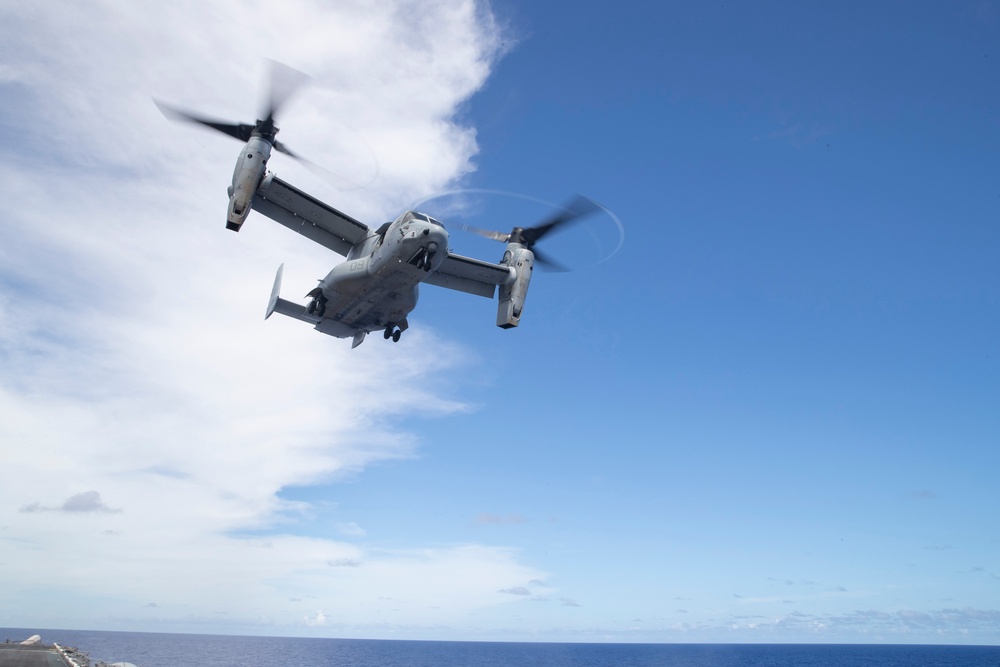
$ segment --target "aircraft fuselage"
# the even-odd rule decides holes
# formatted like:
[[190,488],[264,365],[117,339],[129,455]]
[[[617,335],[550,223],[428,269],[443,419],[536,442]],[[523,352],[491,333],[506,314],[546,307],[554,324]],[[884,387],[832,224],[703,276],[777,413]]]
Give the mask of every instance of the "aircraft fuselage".
[[358,332],[370,332],[397,325],[405,329],[406,316],[414,309],[418,301],[419,283],[442,263],[447,254],[448,234],[442,225],[418,213],[408,212],[353,248],[346,261],[332,269],[310,296],[323,299],[324,320],[315,327],[322,332],[342,337],[354,336]]

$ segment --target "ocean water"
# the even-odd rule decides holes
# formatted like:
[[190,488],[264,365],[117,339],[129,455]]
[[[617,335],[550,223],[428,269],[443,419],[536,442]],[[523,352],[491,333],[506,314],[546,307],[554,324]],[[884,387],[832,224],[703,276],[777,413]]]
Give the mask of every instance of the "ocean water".
[[36,633],[46,642],[75,647],[89,654],[91,661],[128,661],[144,667],[568,667],[993,667],[1000,667],[1000,646],[980,646],[753,644],[579,644],[407,641],[253,637],[27,629],[0,629],[0,638],[22,639]]

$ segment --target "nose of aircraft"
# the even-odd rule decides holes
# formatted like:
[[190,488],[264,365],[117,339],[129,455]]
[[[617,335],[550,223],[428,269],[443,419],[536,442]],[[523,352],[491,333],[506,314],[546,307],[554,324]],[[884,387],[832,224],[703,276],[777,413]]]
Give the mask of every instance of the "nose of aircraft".
[[432,225],[423,230],[423,235],[427,237],[429,242],[435,242],[439,244],[439,246],[447,246],[448,234],[444,228],[436,225]]
[[437,269],[443,261],[447,255],[448,243],[448,233],[443,227],[432,225],[424,229],[421,234],[424,237],[422,245],[427,250],[427,257],[426,261],[430,263],[431,270]]

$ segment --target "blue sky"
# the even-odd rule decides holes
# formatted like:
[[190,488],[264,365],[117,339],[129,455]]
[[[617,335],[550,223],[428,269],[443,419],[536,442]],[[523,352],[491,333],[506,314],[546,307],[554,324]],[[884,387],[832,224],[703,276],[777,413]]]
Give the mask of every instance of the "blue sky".
[[[240,49],[244,19],[221,3],[193,30],[181,5],[150,16],[108,2],[87,17],[7,8],[2,51],[4,178],[10,195],[0,238],[3,462],[25,479],[0,490],[3,589],[0,625],[331,636],[560,641],[869,642],[996,643],[1000,638],[996,471],[1000,410],[998,299],[1000,108],[998,3],[650,4],[467,3],[457,1],[328,7],[292,2],[275,27],[300,39],[270,41],[261,54]],[[221,228],[236,142],[164,121],[150,95],[225,118],[250,119],[264,68],[261,56],[276,57],[316,77],[288,107],[281,139],[333,170],[364,171],[376,156],[378,178],[366,189],[341,191],[292,163],[272,161],[282,177],[373,225],[416,201],[455,228],[461,219],[437,193],[469,188],[476,226],[505,229],[548,213],[543,204],[584,192],[613,211],[627,230],[622,250],[606,261],[571,274],[537,274],[518,330],[497,330],[493,302],[427,287],[401,344],[370,340],[356,350],[291,321],[259,321],[274,268],[285,261],[285,291],[305,293],[335,259],[257,215],[237,237]],[[589,230],[613,245],[613,223],[606,217],[552,240],[553,253],[591,265]],[[455,251],[497,259],[503,247],[455,233]]]

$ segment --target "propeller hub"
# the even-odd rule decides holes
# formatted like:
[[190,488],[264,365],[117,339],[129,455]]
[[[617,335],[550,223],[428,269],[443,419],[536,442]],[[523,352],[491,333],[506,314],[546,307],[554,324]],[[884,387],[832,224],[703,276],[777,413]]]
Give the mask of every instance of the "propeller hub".
[[515,227],[511,232],[508,239],[508,242],[517,243],[529,248],[535,244],[531,239],[526,238],[525,228],[521,227]]
[[273,118],[269,118],[257,121],[254,128],[253,134],[263,137],[273,142],[274,139],[279,129],[274,123]]
[[266,106],[261,113],[262,118],[258,118],[254,124],[242,123],[230,123],[216,120],[170,107],[154,100],[161,111],[170,119],[192,122],[211,128],[246,143],[252,137],[260,137],[272,144],[279,151],[296,158],[302,159],[274,139],[279,129],[275,124],[275,117],[284,103],[306,79],[306,75],[285,65],[271,61],[270,90]]

